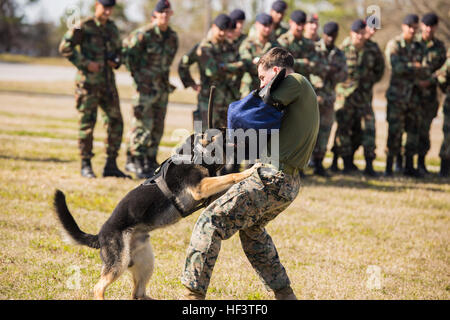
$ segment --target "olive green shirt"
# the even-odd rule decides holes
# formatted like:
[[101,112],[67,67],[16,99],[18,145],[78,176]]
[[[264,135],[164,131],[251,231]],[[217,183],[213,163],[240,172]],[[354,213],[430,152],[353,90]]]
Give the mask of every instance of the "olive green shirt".
[[310,82],[303,76],[297,73],[292,73],[286,77],[277,89],[272,94],[273,99],[281,103],[285,106],[284,113],[281,124],[279,142],[279,148],[280,164],[288,165],[295,168],[304,169],[307,164],[315,146],[319,128],[319,112],[316,94]]

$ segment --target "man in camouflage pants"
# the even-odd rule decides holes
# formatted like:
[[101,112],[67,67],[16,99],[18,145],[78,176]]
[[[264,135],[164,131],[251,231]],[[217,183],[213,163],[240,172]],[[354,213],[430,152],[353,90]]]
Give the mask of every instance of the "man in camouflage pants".
[[424,174],[428,173],[425,163],[425,157],[430,148],[430,130],[432,121],[436,117],[439,105],[437,94],[437,85],[436,81],[431,74],[435,72],[445,63],[446,51],[444,43],[434,36],[438,26],[438,16],[432,12],[423,16],[421,22],[421,30],[420,41],[425,49],[425,64],[429,71],[423,74],[422,80],[424,85],[421,89],[420,94],[420,102],[421,124],[419,128],[419,144],[418,169]]
[[321,176],[329,176],[323,166],[323,160],[326,154],[329,138],[334,120],[334,103],[336,98],[335,89],[337,83],[345,81],[347,74],[347,69],[346,58],[343,52],[335,46],[335,42],[338,35],[338,24],[334,22],[330,22],[324,25],[322,38],[316,44],[316,52],[319,54],[329,67],[328,72],[322,77],[312,74],[310,79],[318,97],[320,116],[320,127],[316,145],[313,153],[314,173]]
[[441,177],[450,177],[450,49],[448,49],[447,54],[447,58],[445,64],[436,72],[436,76],[439,84],[442,90],[442,92],[446,94],[446,96],[443,108],[444,118],[443,131],[444,137],[440,151],[441,164],[440,173]]
[[130,132],[128,137],[127,160],[127,169],[135,172],[138,179],[144,179],[153,176],[153,172],[159,165],[156,160],[158,148],[163,134],[169,94],[176,88],[169,83],[170,68],[178,48],[178,36],[169,25],[173,12],[169,1],[161,0],[156,5],[154,12],[154,21],[148,25],[134,31],[123,41],[123,51],[127,68],[131,72],[136,90],[136,94]]
[[420,91],[419,81],[421,74],[428,71],[421,65],[424,57],[423,45],[413,39],[418,27],[419,20],[417,15],[411,14],[405,17],[402,24],[402,34],[389,41],[386,47],[386,58],[391,68],[391,76],[389,88],[386,93],[387,103],[388,136],[387,145],[387,155],[385,176],[393,176],[392,166],[394,157],[401,156],[402,148],[402,136],[405,131],[407,135],[405,149],[405,163],[404,174],[408,176],[421,177],[420,171],[416,170],[413,165],[413,156],[418,153],[420,119],[419,100],[418,92]]
[[280,170],[269,164],[264,164],[248,178],[233,186],[222,196],[206,208],[196,222],[187,252],[185,267],[181,280],[187,291],[185,299],[205,299],[214,266],[219,254],[222,240],[228,239],[238,232],[244,252],[268,290],[274,291],[277,300],[291,300],[296,299],[285,269],[281,263],[275,245],[264,227],[288,207],[297,196],[300,186],[299,168],[305,167],[314,147],[319,125],[319,115],[316,96],[312,87],[306,78],[293,72],[294,61],[292,56],[283,48],[274,48],[261,58],[258,68],[262,88],[268,84],[274,76],[286,67],[288,75],[271,95],[274,100],[285,106],[285,115],[281,123],[280,134]]
[[93,133],[96,122],[98,106],[104,111],[103,119],[107,130],[106,147],[107,159],[102,176],[129,177],[117,168],[116,159],[121,145],[123,130],[123,123],[113,69],[119,68],[121,61],[121,44],[118,30],[114,22],[109,19],[115,4],[115,0],[100,0],[95,3],[95,11],[94,16],[83,21],[65,34],[59,47],[59,52],[78,68],[76,83],[76,107],[78,111],[80,127],[79,132],[79,147],[82,161],[81,166],[81,176],[89,178],[97,177],[92,170],[91,159],[94,155],[92,151],[93,147]]

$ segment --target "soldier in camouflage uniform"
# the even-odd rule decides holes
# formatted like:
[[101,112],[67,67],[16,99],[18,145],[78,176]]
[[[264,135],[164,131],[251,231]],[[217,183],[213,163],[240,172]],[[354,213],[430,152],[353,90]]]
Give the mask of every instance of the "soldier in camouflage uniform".
[[103,119],[107,130],[106,148],[107,160],[103,172],[103,176],[128,177],[117,168],[116,159],[121,145],[123,130],[123,121],[120,109],[120,104],[113,69],[117,69],[121,63],[121,44],[118,30],[114,22],[109,19],[115,4],[115,0],[100,0],[95,3],[95,12],[94,16],[83,21],[65,34],[59,47],[59,52],[78,68],[76,83],[76,107],[80,116],[79,145],[82,160],[81,169],[81,175],[88,178],[95,178],[91,163],[91,159],[94,155],[92,151],[93,147],[93,133],[96,121],[98,106],[104,111]]
[[319,25],[319,19],[317,13],[312,13],[314,14],[308,14],[306,19],[304,35],[305,38],[310,40],[314,42],[316,42],[320,41],[320,37],[318,33]]
[[139,179],[147,178],[153,175],[153,171],[159,166],[156,159],[159,144],[163,134],[169,94],[176,88],[169,83],[170,68],[178,48],[178,36],[169,25],[170,19],[173,13],[169,1],[163,0],[158,2],[154,11],[155,18],[153,22],[132,32],[123,42],[123,52],[127,68],[131,73],[136,91],[130,132],[128,137],[127,162],[127,169],[134,171]]
[[272,20],[271,16],[264,13],[257,15],[255,25],[254,24],[256,32],[252,36],[250,35],[243,41],[239,49],[239,53],[241,60],[243,63],[246,71],[242,79],[241,88],[241,96],[244,97],[251,93],[250,92],[259,88],[259,81],[256,66],[260,57],[266,53],[277,44],[269,40],[272,30]]
[[265,163],[248,178],[233,186],[222,196],[206,208],[199,217],[194,227],[181,280],[187,291],[185,299],[205,299],[215,263],[218,257],[222,241],[230,238],[238,231],[244,252],[268,290],[274,291],[276,300],[295,300],[296,296],[291,287],[289,278],[285,269],[281,262],[275,246],[265,227],[272,220],[288,207],[297,196],[300,186],[298,169],[305,167],[314,147],[319,125],[319,115],[316,96],[312,87],[302,75],[293,73],[293,58],[284,48],[274,48],[262,57],[258,69],[262,87],[268,84],[281,69],[280,65],[287,68],[287,76],[272,94],[272,98],[285,106],[285,113],[280,130],[280,169]]
[[230,13],[230,17],[236,24],[233,31],[233,38],[232,42],[234,47],[236,51],[238,51],[240,46],[242,43],[247,37],[247,36],[243,31],[244,26],[246,18],[245,12],[239,9],[235,9]]
[[420,117],[418,92],[420,91],[419,82],[420,74],[428,71],[422,65],[424,54],[423,46],[419,42],[415,41],[414,37],[418,27],[418,18],[415,14],[410,14],[403,19],[402,28],[402,34],[389,41],[386,47],[386,58],[391,68],[391,78],[389,87],[386,93],[387,101],[388,138],[387,145],[386,176],[392,176],[393,158],[401,155],[402,149],[402,136],[405,131],[407,135],[405,150],[405,155],[406,159],[405,163],[404,174],[409,176],[418,177],[423,175],[413,167],[413,158],[418,152]]
[[358,170],[353,161],[353,156],[358,144],[354,141],[358,139],[357,135],[361,130],[371,132],[364,135],[367,139],[361,141],[364,148],[364,155],[366,163],[364,173],[370,176],[375,176],[377,175],[373,168],[373,161],[375,158],[375,126],[374,115],[371,104],[373,80],[372,79],[374,66],[367,48],[365,45],[366,41],[366,23],[362,20],[357,20],[352,24],[350,37],[345,39],[341,46],[341,50],[345,53],[348,71],[348,76],[346,81],[337,85],[336,115],[337,127],[333,150],[336,160],[338,155],[344,159],[344,173],[349,173]]
[[286,11],[288,7],[286,2],[284,1],[275,1],[272,5],[270,12],[270,16],[272,17],[273,23],[273,30],[271,36],[271,41],[273,42],[277,40],[282,34],[286,33],[289,29],[289,25],[288,25],[284,22],[283,21],[285,14]]
[[443,108],[444,117],[443,130],[444,137],[440,151],[441,164],[440,173],[441,177],[450,177],[450,48],[447,52],[447,58],[445,63],[442,68],[437,71],[435,75],[438,81],[439,85],[443,92],[446,96]]
[[346,58],[343,52],[334,45],[335,41],[338,35],[338,24],[334,22],[330,22],[324,25],[322,39],[316,43],[316,51],[330,68],[323,78],[313,74],[310,79],[318,97],[320,116],[320,127],[316,145],[313,153],[314,173],[323,176],[329,176],[325,170],[322,163],[326,153],[328,142],[334,119],[334,103],[336,98],[335,89],[337,83],[345,81],[347,74],[347,69]]
[[435,79],[430,75],[435,72],[445,63],[446,49],[444,43],[434,36],[438,26],[438,19],[437,15],[433,13],[429,13],[422,17],[421,24],[422,34],[418,37],[425,49],[425,62],[428,72],[423,74],[421,80],[425,82],[420,92],[420,100],[421,124],[419,130],[419,147],[418,168],[424,174],[428,173],[425,164],[425,157],[430,148],[430,130],[432,121],[436,117],[439,105],[437,94],[437,84]]

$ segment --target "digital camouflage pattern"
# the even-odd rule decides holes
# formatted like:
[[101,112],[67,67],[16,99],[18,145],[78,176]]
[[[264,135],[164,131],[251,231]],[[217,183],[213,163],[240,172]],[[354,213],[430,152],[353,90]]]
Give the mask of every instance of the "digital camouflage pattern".
[[444,120],[443,129],[444,137],[439,156],[443,159],[450,160],[450,48],[447,52],[447,58],[445,63],[436,73],[436,77],[439,85],[442,91],[446,96],[443,107]]
[[343,157],[352,155],[357,148],[362,145],[364,149],[364,155],[366,159],[374,159],[376,156],[375,151],[376,147],[375,140],[375,116],[371,105],[374,71],[375,67],[373,58],[370,52],[370,48],[366,46],[358,50],[352,43],[351,39],[348,36],[343,42],[341,46],[346,58],[348,73],[346,81],[338,84],[336,88],[337,95],[336,102],[336,115],[337,127],[333,149],[334,152]]
[[181,281],[185,286],[198,293],[206,294],[214,267],[218,257],[222,241],[231,238],[238,230],[243,250],[251,264],[268,290],[277,290],[287,287],[290,283],[286,270],[281,263],[275,245],[264,227],[289,206],[296,197],[300,188],[300,179],[298,174],[290,175],[276,169],[270,165],[264,165],[248,178],[233,186],[223,195],[206,208],[201,214],[195,224],[187,254],[185,266]]
[[139,157],[148,156],[152,158],[156,157],[159,144],[163,134],[169,93],[173,92],[175,87],[170,84],[169,79],[170,68],[178,48],[178,36],[170,27],[165,31],[160,30],[156,24],[150,24],[132,32],[123,42],[123,53],[126,66],[133,78],[136,91],[134,99],[131,127],[128,139],[128,148],[127,152],[133,156]]
[[425,66],[428,70],[422,74],[421,80],[426,80],[430,81],[430,87],[420,87],[420,110],[421,124],[419,130],[419,155],[424,156],[427,154],[430,148],[430,134],[429,136],[432,121],[437,115],[439,104],[437,93],[437,84],[435,78],[431,75],[435,72],[440,69],[445,62],[446,56],[446,49],[443,42],[436,38],[426,41],[425,41],[420,34],[419,41],[423,45],[425,52],[424,62]]
[[387,156],[397,156],[402,154],[402,138],[404,131],[407,134],[405,148],[405,156],[412,156],[418,153],[420,119],[419,102],[419,94],[418,80],[423,72],[427,71],[422,67],[415,67],[414,63],[418,62],[422,64],[424,54],[423,47],[418,41],[413,41],[409,43],[404,40],[401,34],[388,42],[385,52],[386,58],[391,70],[391,76],[389,88],[386,93],[387,103],[387,117],[388,125]]
[[263,44],[256,36],[251,37],[250,34],[242,43],[239,48],[239,52],[240,58],[244,65],[246,71],[242,78],[241,89],[241,96],[244,97],[251,93],[250,92],[254,90],[259,89],[260,82],[258,77],[258,73],[257,66],[254,62],[255,58],[260,58],[271,49],[277,45],[275,42],[269,41]]
[[318,136],[315,148],[313,152],[313,158],[318,159],[324,159],[327,149],[328,142],[334,119],[334,104],[336,99],[335,88],[337,83],[345,81],[347,74],[347,69],[346,58],[343,52],[335,46],[330,49],[327,48],[324,41],[320,40],[315,44],[316,52],[323,57],[322,58],[330,68],[326,75],[322,77],[313,74],[310,76],[310,80],[317,94],[320,116],[320,124]]
[[[120,103],[115,82],[114,72],[107,62],[109,60],[116,60],[120,67],[121,49],[121,43],[118,30],[114,22],[109,19],[104,26],[93,17],[82,21],[74,28],[65,33],[59,47],[59,52],[73,64],[78,70],[76,78],[76,105],[79,115],[79,148],[82,159],[89,159],[95,156],[92,152],[93,142],[93,133],[96,121],[98,106],[104,111],[103,119],[107,132],[107,137],[105,143],[107,156],[116,158],[122,141],[123,127],[123,121],[120,109]],[[97,62],[100,66],[100,71],[96,73],[88,71],[89,62]]]

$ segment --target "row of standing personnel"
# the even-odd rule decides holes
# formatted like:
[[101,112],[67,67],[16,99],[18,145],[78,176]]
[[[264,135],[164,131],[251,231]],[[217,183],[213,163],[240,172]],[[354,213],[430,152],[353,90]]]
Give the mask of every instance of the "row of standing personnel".
[[[207,37],[184,55],[179,64],[180,78],[185,86],[194,88],[198,93],[198,108],[194,114],[194,120],[201,120],[206,129],[206,114],[210,86],[216,85],[214,127],[226,127],[226,111],[230,102],[238,100],[259,86],[256,69],[257,59],[274,46],[283,46],[293,54],[296,60],[296,71],[309,78],[318,96],[321,118],[321,126],[314,157],[315,173],[326,174],[322,165],[334,117],[334,104],[338,92],[336,117],[338,129],[333,150],[335,155],[344,157],[344,172],[349,172],[349,159],[360,144],[364,145],[367,164],[366,173],[371,174],[371,162],[374,158],[375,142],[375,123],[371,102],[373,84],[381,78],[384,70],[384,59],[376,43],[369,39],[376,29],[367,27],[351,32],[351,37],[345,40],[340,50],[334,44],[339,30],[336,23],[326,23],[321,39],[312,33],[316,38],[309,39],[303,36],[304,25],[318,26],[317,15],[306,16],[301,10],[294,11],[287,26],[282,21],[286,7],[283,1],[275,1],[270,14],[262,14],[258,16],[247,37],[241,33],[245,15],[241,10],[235,10],[229,15],[219,15],[215,20]],[[123,61],[133,77],[136,91],[133,107],[132,125],[127,141],[127,170],[136,173],[137,178],[147,178],[157,166],[156,155],[163,132],[168,96],[175,88],[169,81],[170,68],[178,48],[178,37],[169,24],[173,12],[169,1],[159,1],[156,5],[151,23],[134,31],[121,43],[116,25],[110,18],[115,0],[100,0],[96,2],[94,17],[85,20],[64,35],[59,51],[78,68],[76,95],[77,109],[80,115],[79,145],[82,161],[81,175],[88,177],[95,177],[91,164],[93,133],[99,105],[103,110],[108,135],[106,142],[107,161],[103,172],[104,176],[129,177],[117,168],[116,160],[122,139],[123,124],[113,70],[118,68]],[[201,84],[196,83],[191,76],[189,66],[198,63]],[[359,48],[353,41],[353,32],[359,36],[364,44]]]

